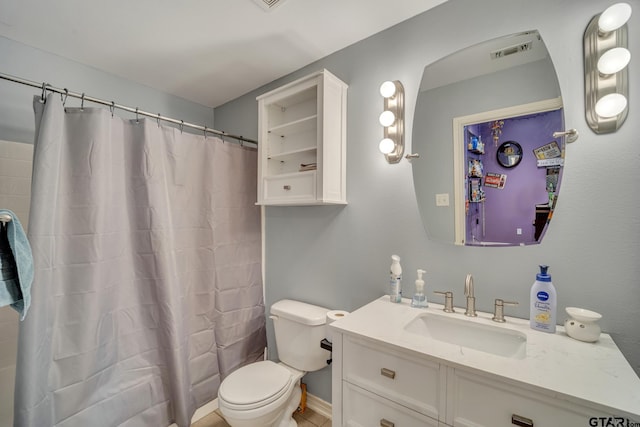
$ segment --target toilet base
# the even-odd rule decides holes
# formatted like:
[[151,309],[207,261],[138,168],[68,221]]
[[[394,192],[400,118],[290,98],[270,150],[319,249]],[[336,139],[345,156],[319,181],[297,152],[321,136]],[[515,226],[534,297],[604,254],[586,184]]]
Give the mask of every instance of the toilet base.
[[293,419],[293,414],[297,409],[299,405],[301,396],[301,390],[299,382],[292,392],[292,395],[281,417],[274,423],[274,427],[297,427],[298,425],[294,418]]

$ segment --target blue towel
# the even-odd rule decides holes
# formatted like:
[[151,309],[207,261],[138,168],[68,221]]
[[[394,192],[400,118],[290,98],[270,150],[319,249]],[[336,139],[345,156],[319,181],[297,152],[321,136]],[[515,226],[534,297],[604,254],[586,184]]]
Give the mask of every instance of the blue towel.
[[24,320],[31,303],[31,296],[30,292],[34,274],[34,268],[31,248],[20,222],[15,214],[8,210],[0,209],[0,214],[7,214],[12,217],[12,221],[6,223],[6,240],[4,229],[1,234],[2,238],[0,245],[0,306],[10,305],[20,313],[20,320]]

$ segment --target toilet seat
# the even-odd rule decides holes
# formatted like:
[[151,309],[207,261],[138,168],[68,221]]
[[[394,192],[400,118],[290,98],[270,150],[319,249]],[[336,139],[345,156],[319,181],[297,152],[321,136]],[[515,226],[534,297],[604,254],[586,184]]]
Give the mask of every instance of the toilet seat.
[[226,407],[240,411],[244,411],[266,406],[287,394],[295,381],[293,373],[288,369],[271,361],[262,361],[250,364],[236,370],[223,381],[219,389],[219,399],[223,400]]

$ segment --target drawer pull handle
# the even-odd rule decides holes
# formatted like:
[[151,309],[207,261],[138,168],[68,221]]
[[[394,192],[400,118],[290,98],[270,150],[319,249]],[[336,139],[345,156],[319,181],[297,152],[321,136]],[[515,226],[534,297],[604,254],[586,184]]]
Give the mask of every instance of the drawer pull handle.
[[517,426],[524,427],[534,427],[534,423],[531,419],[514,414],[512,414],[512,424]]
[[394,427],[395,425],[394,423],[383,418],[383,419],[380,420],[380,427]]
[[381,368],[381,375],[387,377],[391,379],[394,379],[396,374],[395,371],[385,368]]
[[284,184],[283,189],[289,191],[287,190],[291,190],[291,186],[289,185],[285,185]]

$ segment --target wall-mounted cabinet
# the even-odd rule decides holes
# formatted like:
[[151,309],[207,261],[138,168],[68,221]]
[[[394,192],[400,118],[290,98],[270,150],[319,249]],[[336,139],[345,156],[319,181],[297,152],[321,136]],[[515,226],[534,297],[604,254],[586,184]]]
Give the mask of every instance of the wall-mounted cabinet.
[[258,97],[259,121],[258,205],[295,205],[346,204],[346,111],[347,85],[325,69],[271,91]]

